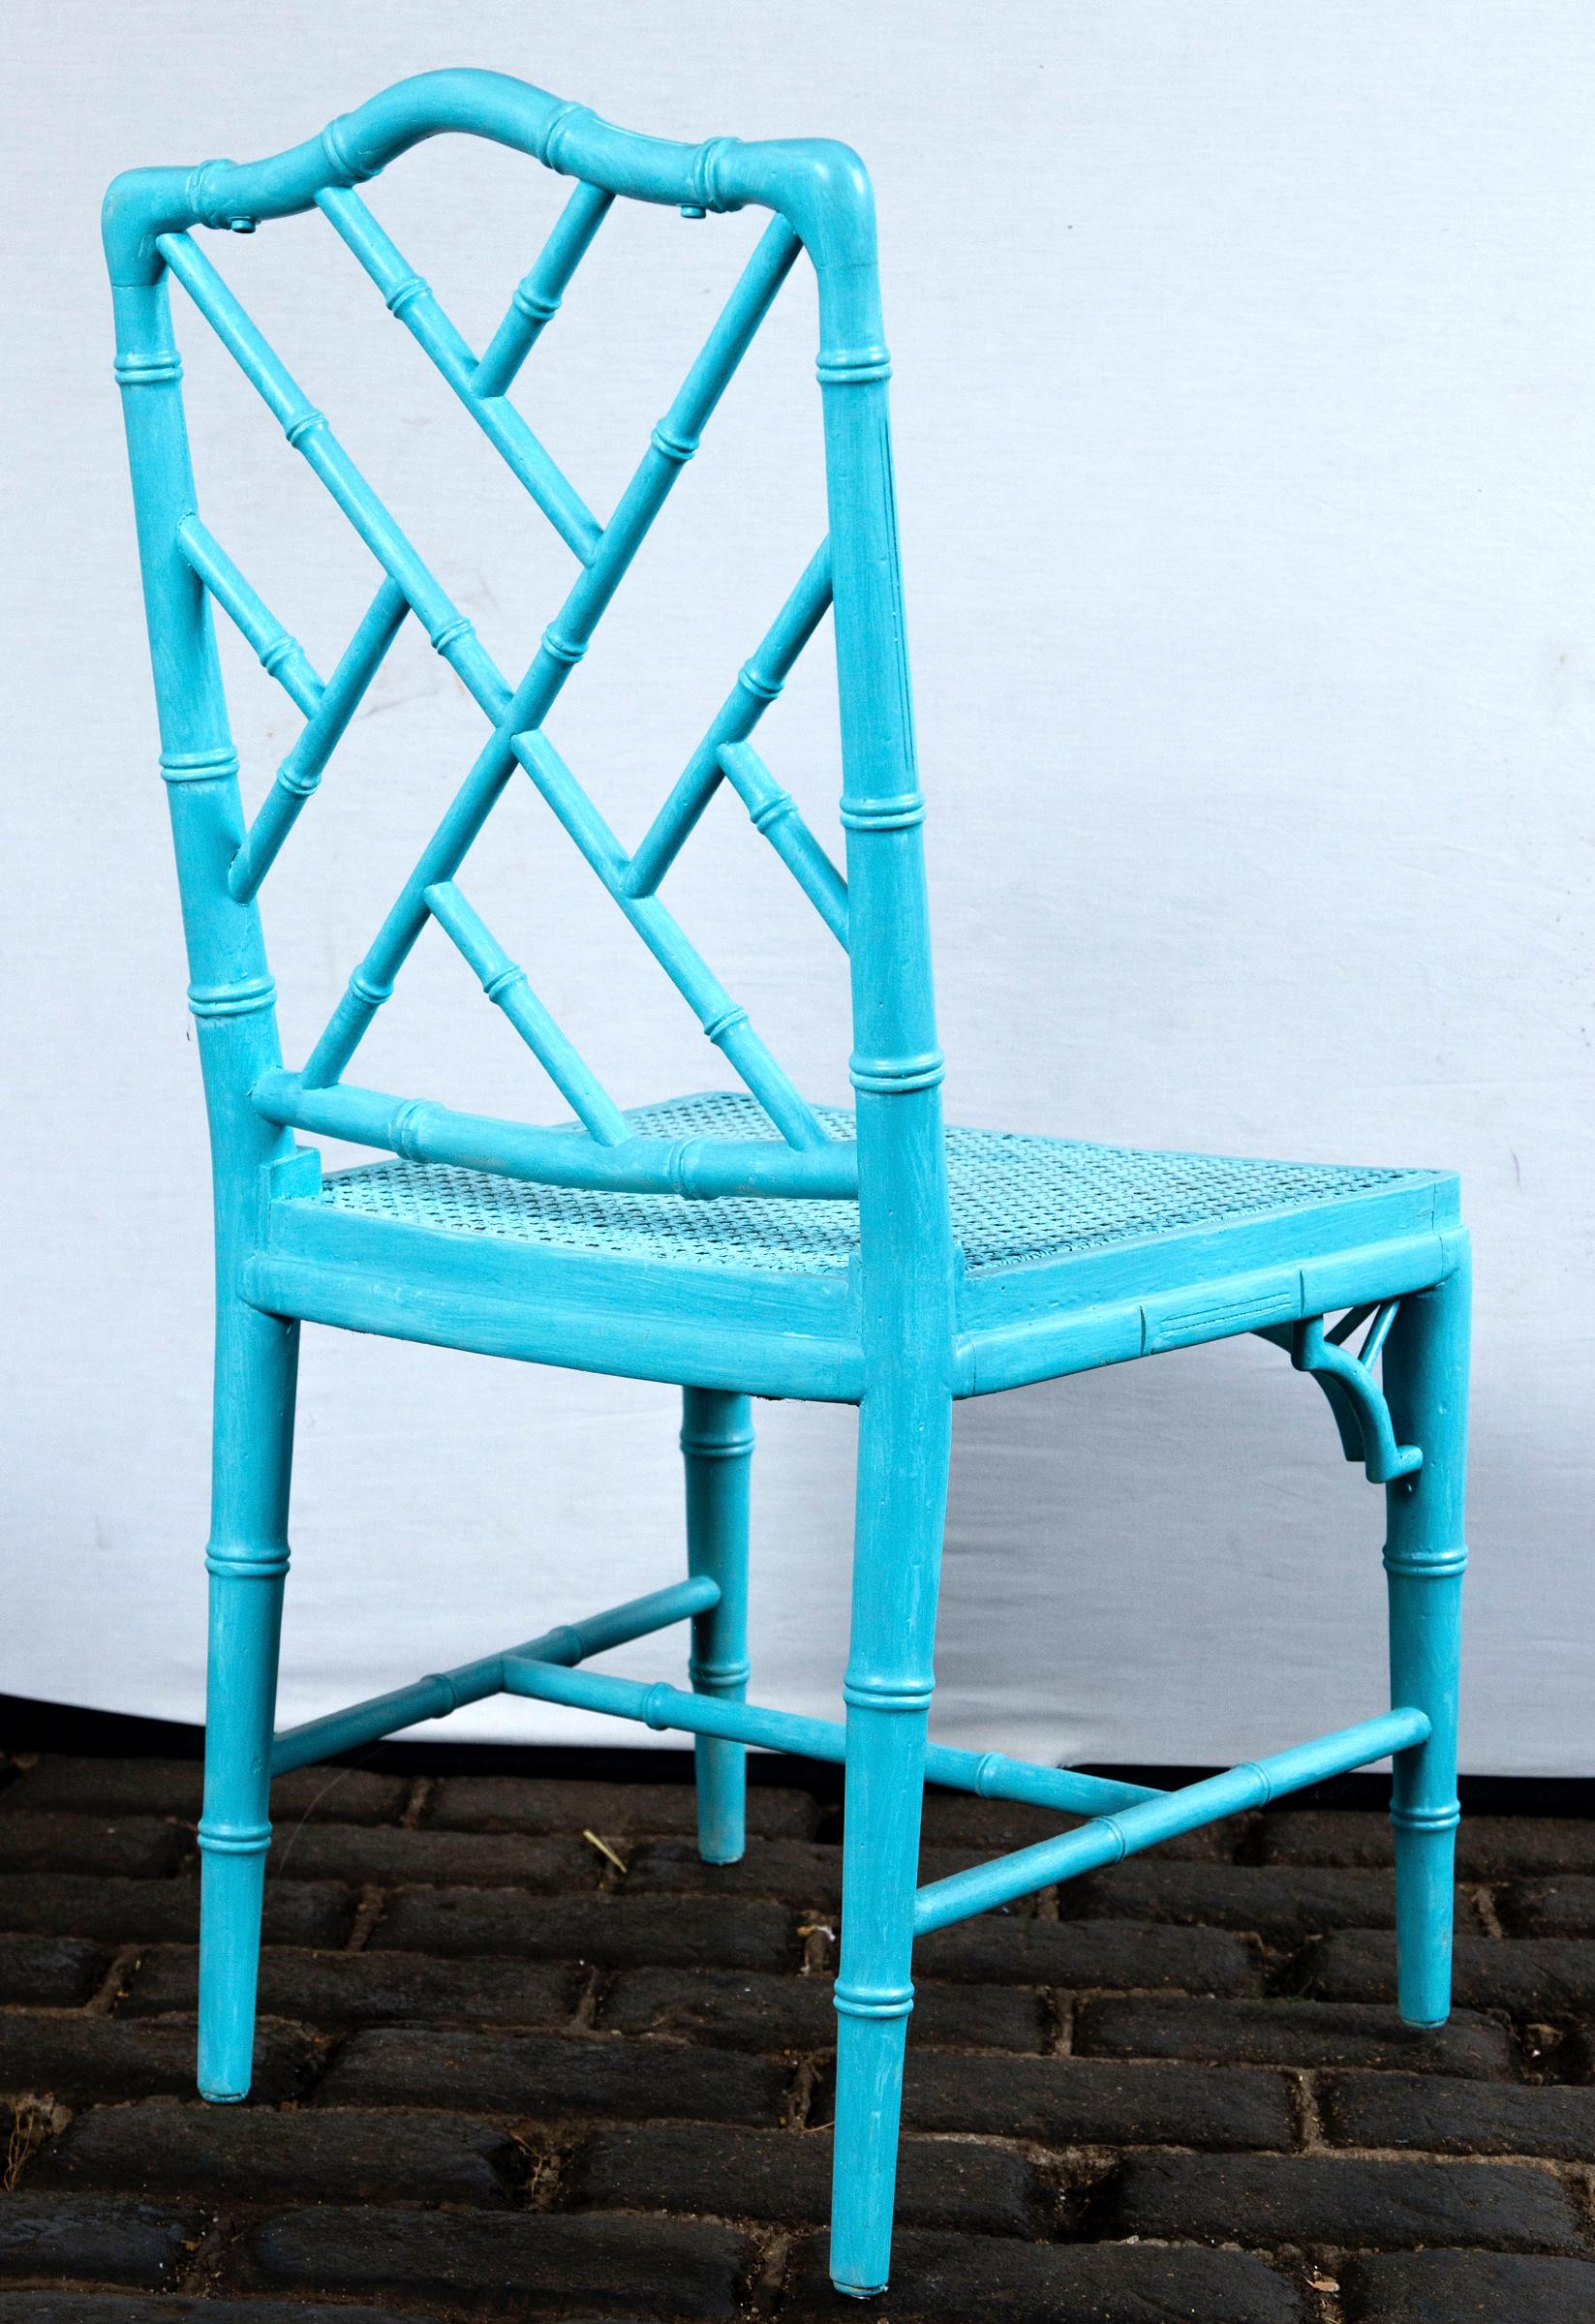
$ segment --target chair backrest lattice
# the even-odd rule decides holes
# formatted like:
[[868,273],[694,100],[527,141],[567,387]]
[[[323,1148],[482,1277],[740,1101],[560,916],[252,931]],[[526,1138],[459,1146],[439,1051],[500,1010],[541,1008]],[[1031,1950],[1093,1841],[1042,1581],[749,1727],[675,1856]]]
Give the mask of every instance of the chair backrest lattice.
[[[163,720],[164,765],[175,790],[232,781],[204,601],[219,605],[304,719],[248,829],[238,821],[226,849],[178,846],[181,872],[223,892],[184,898],[202,1014],[226,1015],[212,956],[251,954],[255,901],[406,620],[413,615],[483,715],[489,732],[297,1074],[267,1057],[249,1093],[266,1122],[348,1136],[420,1160],[461,1162],[570,1183],[694,1193],[847,1194],[858,1188],[857,1149],[827,1129],[661,900],[658,888],[717,790],[726,784],[852,961],[856,1084],[874,1095],[910,1095],[936,1083],[911,745],[899,601],[867,182],[844,149],[814,145],[682,147],[635,138],[496,75],[443,74],[400,85],[308,144],[266,164],[129,173],[107,198],[107,240],[119,307],[118,373],[125,394]],[[546,733],[545,723],[805,246],[819,274],[831,529],[745,662],[636,848],[627,849]],[[196,226],[236,226],[315,206],[575,559],[577,572],[520,677],[512,683],[194,236]],[[517,768],[524,771],[582,858],[779,1133],[779,1139],[674,1147],[639,1136],[461,888],[464,861]],[[605,523],[597,518],[506,393],[558,309],[619,194],[677,202],[691,215],[761,201],[775,212]],[[376,594],[325,679],[205,526],[194,501],[164,287],[169,275],[211,328],[381,568]],[[578,181],[483,352],[475,351],[354,188],[405,145],[443,127],[471,129],[529,151]],[[441,928],[568,1105],[580,1129],[537,1130],[348,1086],[343,1077],[428,921]],[[837,609],[849,875],[863,862],[874,931],[861,949],[849,882],[753,745],[759,723],[834,603],[851,590],[852,654]],[[152,413],[150,390],[165,386],[176,420]],[[867,854],[858,841],[912,841]],[[238,988],[262,984],[264,954]]]

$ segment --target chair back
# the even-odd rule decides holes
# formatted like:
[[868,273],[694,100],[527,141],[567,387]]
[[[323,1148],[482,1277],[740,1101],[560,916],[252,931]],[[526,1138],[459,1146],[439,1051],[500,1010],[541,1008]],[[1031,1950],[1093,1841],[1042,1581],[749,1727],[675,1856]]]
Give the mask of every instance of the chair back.
[[[856,155],[828,141],[671,143],[627,133],[526,84],[487,72],[430,73],[392,87],[304,144],[260,164],[128,171],[107,195],[105,227],[162,738],[219,1177],[291,1151],[293,1129],[335,1135],[406,1156],[574,1185],[659,1192],[861,1198],[866,1270],[951,1271],[918,787],[903,615],[871,187]],[[638,845],[624,845],[547,735],[546,722],[795,263],[815,267],[829,531],[756,640]],[[197,239],[195,229],[238,230],[316,208],[571,553],[575,573],[523,671],[506,674]],[[487,734],[301,1067],[283,1069],[257,900],[400,629],[413,617],[479,708]],[[763,1136],[684,1142],[638,1134],[468,898],[466,858],[497,802],[521,771],[762,1112]],[[617,199],[676,205],[693,218],[761,205],[771,219],[606,522],[600,522],[508,397]],[[330,672],[321,674],[202,520],[192,475],[167,287],[173,278],[268,408],[379,568],[375,592]],[[720,786],[728,784],[850,961],[857,1141],[828,1129],[659,897],[659,884]],[[356,189],[419,140],[446,131],[496,139],[574,181],[572,192],[484,350],[471,347]],[[567,1103],[578,1128],[545,1129],[358,1086],[345,1075],[429,920],[457,949]],[[764,715],[829,613],[834,627],[842,733],[844,872],[802,815],[757,748]],[[210,618],[219,605],[304,720],[247,826]]]

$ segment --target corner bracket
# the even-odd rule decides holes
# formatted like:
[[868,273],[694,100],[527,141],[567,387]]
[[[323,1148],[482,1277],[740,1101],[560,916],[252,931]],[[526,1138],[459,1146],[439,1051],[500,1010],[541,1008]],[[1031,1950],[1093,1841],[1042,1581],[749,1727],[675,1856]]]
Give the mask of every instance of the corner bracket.
[[[1386,1398],[1373,1370],[1400,1303],[1398,1299],[1352,1308],[1328,1330],[1323,1315],[1261,1329],[1258,1335],[1288,1351],[1294,1368],[1316,1379],[1332,1410],[1346,1458],[1363,1461],[1368,1481],[1385,1484],[1414,1474],[1423,1464],[1422,1448],[1397,1444]],[[1365,1323],[1367,1329],[1360,1348],[1353,1351],[1346,1344]]]

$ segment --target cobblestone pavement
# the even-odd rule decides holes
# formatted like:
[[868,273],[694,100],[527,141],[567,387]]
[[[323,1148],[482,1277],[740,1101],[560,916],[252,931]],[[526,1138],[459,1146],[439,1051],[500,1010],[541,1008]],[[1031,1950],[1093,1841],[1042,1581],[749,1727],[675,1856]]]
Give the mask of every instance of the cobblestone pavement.
[[[766,2319],[804,2324],[861,2312],[830,2296],[823,2270],[839,1850],[836,1812],[801,1789],[754,1788],[746,1862],[711,1871],[697,1862],[685,1786],[309,1768],[277,1785],[256,2095],[244,2108],[203,2109],[192,2094],[197,1767],[176,1761],[47,1758],[6,1764],[0,1797],[0,2324],[283,2324],[284,2319]],[[933,1938],[919,1951],[893,2290],[881,2309],[902,2324],[1595,2324],[1595,1821],[1474,1817],[1461,1828],[1457,2015],[1438,2035],[1404,2031],[1393,2005],[1388,1827],[1377,1814],[1305,1809],[1251,1817]],[[1039,1838],[1058,1819],[942,1794],[926,1809],[926,1877]]]

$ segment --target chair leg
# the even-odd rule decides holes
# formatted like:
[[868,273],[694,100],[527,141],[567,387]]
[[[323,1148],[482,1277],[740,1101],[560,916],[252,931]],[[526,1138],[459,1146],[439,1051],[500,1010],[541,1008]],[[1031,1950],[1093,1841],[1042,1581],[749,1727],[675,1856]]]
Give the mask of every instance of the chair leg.
[[1441,2025],[1450,2011],[1457,1750],[1457,1738],[1462,1582],[1466,1559],[1463,1520],[1471,1283],[1465,1261],[1459,1271],[1432,1290],[1403,1300],[1383,1354],[1384,1384],[1397,1439],[1423,1448],[1423,1466],[1414,1476],[1389,1484],[1387,1546],[1392,1702],[1423,1708],[1432,1724],[1427,1741],[1395,1757],[1392,1819],[1395,1836],[1399,2009],[1404,2021],[1416,2026]]
[[887,2283],[907,2020],[912,2007],[911,1958],[927,1721],[932,1695],[934,1639],[945,1499],[951,1406],[940,1393],[908,1384],[861,1408],[850,1656],[844,1686],[846,1742],[841,1966],[834,1996],[839,2021],[830,2271],[838,2291],[858,2298],[878,2293]]
[[269,1783],[283,1588],[289,1561],[287,1526],[299,1327],[225,1300],[218,1321],[211,1537],[207,1552],[210,1605],[203,1813],[199,1829],[201,1863],[199,2085],[202,2096],[217,2103],[241,2101],[250,2087],[263,1884],[269,1841]]
[[[692,1620],[690,1675],[694,1692],[734,1701],[744,1700],[749,1673],[747,1632],[751,1462],[753,1445],[750,1398],[745,1393],[684,1388],[681,1443],[685,1472],[689,1572],[707,1575],[720,1586],[717,1606]],[[746,1746],[723,1739],[699,1736],[694,1745],[699,1850],[704,1861],[724,1865],[740,1860],[745,1847]]]

